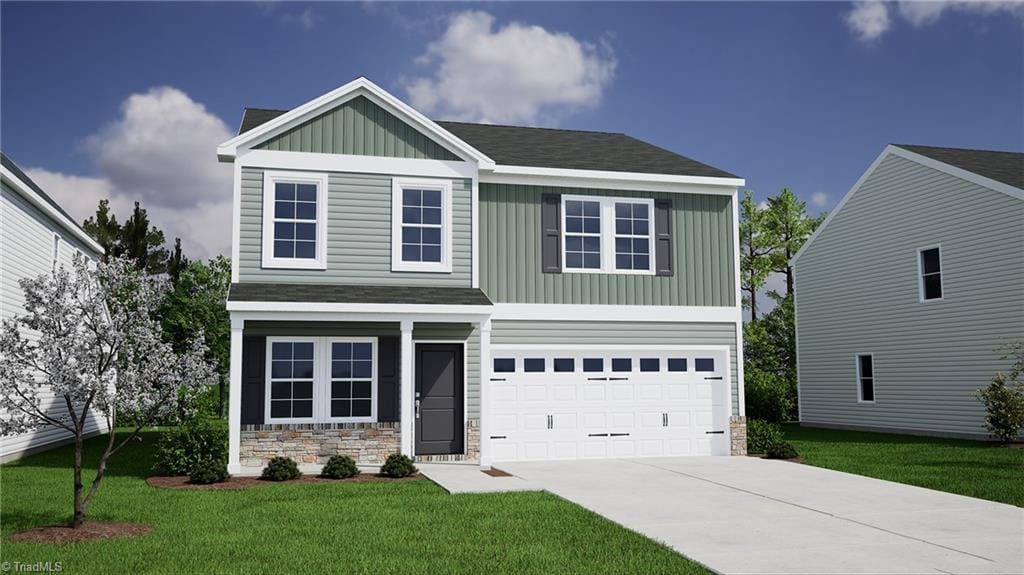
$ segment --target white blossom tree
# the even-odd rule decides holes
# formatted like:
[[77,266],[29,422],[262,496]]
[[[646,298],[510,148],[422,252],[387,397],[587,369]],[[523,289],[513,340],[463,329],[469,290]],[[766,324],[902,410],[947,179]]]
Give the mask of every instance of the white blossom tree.
[[[203,334],[197,334],[186,352],[178,354],[162,337],[162,330],[156,312],[169,286],[165,278],[144,275],[126,260],[118,259],[94,265],[77,255],[73,272],[61,267],[51,274],[19,281],[25,296],[24,314],[3,322],[0,337],[0,426],[0,435],[22,433],[50,425],[74,434],[74,512],[71,525],[79,528],[106,472],[109,458],[156,420],[190,409],[191,400],[200,390],[216,381],[215,370],[204,358]],[[93,412],[105,419],[110,431],[93,480],[85,493],[82,476],[82,453],[86,424]],[[117,434],[118,414],[130,414],[133,425],[127,433]]]

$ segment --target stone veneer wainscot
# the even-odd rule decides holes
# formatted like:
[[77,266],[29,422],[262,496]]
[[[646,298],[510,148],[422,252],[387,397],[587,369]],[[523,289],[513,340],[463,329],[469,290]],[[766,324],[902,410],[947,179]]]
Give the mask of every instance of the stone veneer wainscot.
[[274,456],[290,457],[300,464],[325,464],[332,455],[350,455],[358,464],[382,464],[388,455],[400,452],[400,424],[396,422],[378,422],[374,423],[278,424],[242,425],[240,447],[240,464],[246,467],[262,467]]

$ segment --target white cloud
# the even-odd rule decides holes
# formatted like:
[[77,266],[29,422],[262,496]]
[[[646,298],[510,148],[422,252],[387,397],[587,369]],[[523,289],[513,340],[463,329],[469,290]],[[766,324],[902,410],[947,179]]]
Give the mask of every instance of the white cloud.
[[614,75],[616,64],[614,53],[606,42],[596,44],[580,41],[566,33],[549,31],[541,27],[514,22],[495,30],[495,18],[486,12],[468,11],[453,15],[441,39],[429,44],[424,54],[417,58],[417,63],[434,68],[428,76],[413,78],[405,83],[412,105],[424,112],[448,118],[476,121],[534,124],[580,108],[596,106]]
[[135,201],[140,201],[147,211],[152,225],[164,231],[169,244],[178,236],[188,257],[205,259],[215,254],[230,254],[231,204],[231,165],[217,163],[215,147],[233,135],[225,123],[178,89],[160,86],[142,94],[133,94],[122,104],[121,117],[87,139],[85,148],[94,161],[97,175],[91,176],[58,173],[39,167],[27,169],[29,176],[51,195],[79,222],[93,215],[100,199],[108,199],[120,222],[129,216]]
[[815,192],[810,199],[811,204],[816,207],[821,208],[828,204],[829,199],[827,195],[823,192]]
[[306,9],[300,12],[286,12],[282,17],[284,22],[297,24],[305,30],[312,30],[321,19],[321,17],[314,12],[311,7],[307,7]]
[[858,39],[864,42],[870,42],[875,40],[891,28],[891,21],[887,5],[883,1],[871,0],[854,2],[853,7],[845,16],[846,24]]

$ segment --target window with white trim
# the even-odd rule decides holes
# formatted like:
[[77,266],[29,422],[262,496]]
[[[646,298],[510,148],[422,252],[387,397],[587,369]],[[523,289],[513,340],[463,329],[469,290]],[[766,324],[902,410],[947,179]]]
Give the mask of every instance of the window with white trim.
[[376,421],[377,404],[376,338],[338,338],[316,337],[309,338],[271,337],[267,341],[268,357],[266,400],[267,423],[368,422]]
[[315,358],[315,341],[297,340],[295,341],[275,341],[270,344],[271,352],[271,365],[268,389],[269,393],[269,419],[274,420],[296,420],[313,419]]
[[919,260],[920,289],[919,292],[921,301],[940,300],[943,298],[943,294],[941,260],[941,251],[940,247],[934,247],[919,250]]
[[392,211],[393,215],[392,252],[392,271],[451,272],[452,198],[450,181],[436,180],[414,180],[395,178],[393,184]]
[[330,413],[330,418],[368,418],[372,416],[373,391],[373,344],[367,341],[331,341]]
[[653,199],[562,195],[563,254],[564,270],[568,272],[629,274],[654,274],[652,219],[654,208]]
[[874,386],[873,363],[873,354],[859,354],[857,358],[858,401],[861,402],[873,403],[875,401]]
[[264,268],[326,269],[326,259],[327,175],[304,172],[288,172],[266,171],[264,175],[263,251],[262,264]]
[[52,259],[52,264],[51,269],[56,270],[59,264],[59,256],[60,236],[57,234],[53,234]]

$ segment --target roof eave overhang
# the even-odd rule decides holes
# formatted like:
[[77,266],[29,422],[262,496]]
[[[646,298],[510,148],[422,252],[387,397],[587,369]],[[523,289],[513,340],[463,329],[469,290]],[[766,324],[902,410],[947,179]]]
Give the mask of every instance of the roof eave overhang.
[[493,311],[493,305],[423,304],[368,303],[303,302],[228,301],[227,308],[229,312],[286,312],[338,313],[391,314],[404,314],[450,316],[456,315],[479,316],[489,316]]
[[480,169],[480,181],[484,183],[533,184],[540,185],[568,185],[580,187],[594,187],[630,189],[687,193],[718,193],[730,195],[745,184],[745,179],[734,177],[717,177],[648,173],[539,167],[500,164],[488,169]]
[[105,252],[102,246],[73,221],[60,211],[55,208],[19,177],[6,167],[0,165],[0,178],[24,197],[35,207],[43,212],[69,233],[93,251],[95,255],[102,256]]

